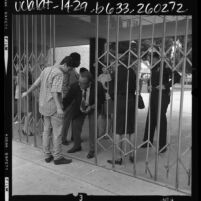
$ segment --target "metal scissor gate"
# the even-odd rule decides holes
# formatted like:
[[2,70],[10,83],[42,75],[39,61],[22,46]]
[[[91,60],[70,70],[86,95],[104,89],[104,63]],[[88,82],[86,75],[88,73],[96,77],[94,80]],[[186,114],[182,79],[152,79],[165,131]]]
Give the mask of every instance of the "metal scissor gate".
[[[117,69],[113,72],[114,86],[114,90],[113,105],[108,104],[110,99],[106,99],[105,108],[105,120],[106,124],[104,134],[100,136],[98,133],[98,127],[100,127],[99,116],[96,107],[95,112],[95,159],[92,163],[108,168],[156,183],[169,186],[178,190],[191,191],[191,114],[191,93],[185,84],[187,73],[192,66],[191,57],[192,53],[191,42],[192,38],[191,23],[191,16],[127,16],[109,15],[107,16],[90,16],[95,26],[93,36],[96,40],[95,45],[95,80],[97,84],[99,74],[98,70],[103,68],[109,72],[113,68]],[[41,147],[41,136],[43,125],[43,120],[38,111],[38,91],[31,94],[31,96],[22,100],[20,94],[31,85],[44,67],[55,63],[55,53],[56,41],[60,39],[56,36],[55,32],[57,21],[57,16],[35,15],[17,15],[13,17],[13,27],[12,31],[13,43],[13,81],[13,102],[17,104],[13,108],[13,138],[24,142],[33,144],[37,147]],[[144,87],[147,85],[147,75],[151,80],[152,70],[149,70],[150,73],[145,73],[145,80],[143,77],[142,64],[146,64],[146,56],[148,51],[151,59],[147,65],[149,69],[153,69],[156,65],[160,66],[158,93],[158,98],[156,127],[154,140],[150,141],[150,132],[151,116],[148,110],[152,107],[151,103],[151,96]],[[163,110],[163,76],[164,68],[170,68],[173,76],[174,71],[180,72],[181,80],[179,84],[174,85],[174,75],[171,82],[170,101],[167,112],[167,140],[165,146],[159,150],[160,129],[161,123],[161,110]],[[118,82],[118,72],[119,66],[128,70],[125,81],[126,85],[125,95],[125,117],[124,132],[121,136],[119,141],[116,140],[118,111],[118,88],[121,83]],[[129,110],[129,68],[135,72],[135,99],[133,112]],[[132,135],[128,135],[126,127],[130,123],[129,114],[134,113],[134,121],[133,119],[134,130]],[[142,141],[144,133],[146,118],[148,118],[148,137],[146,141]],[[122,159],[122,165],[116,165],[115,162],[117,152],[121,153]],[[140,93],[143,98],[145,103],[145,109],[139,109],[139,97]],[[105,49],[99,52],[100,38],[105,38]],[[153,54],[158,53],[158,61],[153,63]],[[112,163],[107,165],[106,159],[111,159]],[[134,156],[132,162],[128,160],[130,155]],[[147,148],[141,148],[146,143],[148,144]],[[160,47],[158,50],[153,50],[155,46]],[[96,88],[96,106],[98,92]],[[163,154],[164,148],[168,150]],[[112,113],[109,112],[112,106]],[[67,18],[70,16],[63,16]],[[109,87],[109,80],[107,83]]]

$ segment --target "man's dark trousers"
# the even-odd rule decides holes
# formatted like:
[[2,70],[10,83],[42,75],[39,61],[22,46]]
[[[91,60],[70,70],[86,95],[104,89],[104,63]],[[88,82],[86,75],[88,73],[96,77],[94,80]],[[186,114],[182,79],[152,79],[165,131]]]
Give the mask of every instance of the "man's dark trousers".
[[64,113],[65,113],[64,116],[63,124],[62,133],[62,142],[65,142],[67,140],[67,136],[70,125],[71,122],[74,114],[74,106],[75,108],[74,101],[72,104],[67,107]]
[[[158,105],[159,103],[158,99],[159,95],[159,90],[153,90],[151,93],[151,101],[149,110],[146,121],[146,124],[144,136],[143,142],[144,141],[148,140],[149,117],[149,113],[151,110],[150,117],[150,142],[153,143],[153,140],[155,131],[157,124]],[[162,92],[161,112],[160,124],[159,141],[159,149],[161,149],[166,145],[167,131],[167,119],[166,114],[168,106],[170,102],[170,97],[169,93],[165,92]]]
[[77,148],[81,146],[81,135],[83,124],[86,116],[87,117],[88,115],[89,121],[89,151],[94,152],[94,146],[95,132],[94,117],[94,109],[87,114],[81,113],[75,117],[73,117],[72,122],[72,133],[74,141],[74,147]]

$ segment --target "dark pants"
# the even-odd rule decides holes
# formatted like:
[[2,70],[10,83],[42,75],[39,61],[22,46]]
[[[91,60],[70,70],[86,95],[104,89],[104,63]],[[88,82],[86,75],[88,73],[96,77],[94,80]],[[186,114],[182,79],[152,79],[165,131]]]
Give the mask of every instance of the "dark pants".
[[79,113],[81,114],[73,118],[72,121],[72,133],[74,141],[74,147],[78,147],[81,146],[81,134],[84,121],[86,116],[88,115],[89,119],[89,151],[94,151],[94,140],[95,134],[94,115],[94,111],[93,109],[90,113],[86,114]]
[[[157,124],[158,105],[159,104],[158,99],[159,95],[159,91],[157,90],[151,92],[151,99],[150,106],[146,121],[146,124],[144,136],[143,142],[144,141],[148,140],[148,136],[149,120],[149,111],[150,113],[150,142],[153,143],[153,140],[155,131]],[[166,114],[168,106],[170,102],[170,97],[169,93],[165,92],[162,92],[161,112],[160,124],[159,141],[159,149],[163,148],[166,144],[167,132],[167,119]]]
[[74,112],[74,108],[75,106],[73,102],[70,106],[69,104],[69,107],[67,107],[64,113],[63,125],[62,129],[61,133],[62,131],[62,142],[65,142],[67,140],[67,136],[70,125],[71,122],[73,117]]

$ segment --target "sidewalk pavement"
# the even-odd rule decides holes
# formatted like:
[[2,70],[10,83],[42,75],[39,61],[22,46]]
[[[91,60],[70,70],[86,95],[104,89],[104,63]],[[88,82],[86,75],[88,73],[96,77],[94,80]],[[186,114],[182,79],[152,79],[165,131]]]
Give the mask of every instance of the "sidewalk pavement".
[[44,162],[42,150],[13,140],[12,151],[12,195],[64,195],[71,194],[78,195],[78,193],[85,193],[88,195],[164,195],[162,196],[171,195],[187,195],[180,192],[161,186],[148,182],[110,170],[90,164],[74,159],[71,164],[63,165],[55,165],[52,162],[48,164]]

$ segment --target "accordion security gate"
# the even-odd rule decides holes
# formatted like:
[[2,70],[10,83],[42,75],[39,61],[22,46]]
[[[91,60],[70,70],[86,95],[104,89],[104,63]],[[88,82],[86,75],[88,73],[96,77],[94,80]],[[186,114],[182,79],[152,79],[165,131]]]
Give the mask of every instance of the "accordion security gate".
[[[116,66],[115,77],[115,89],[112,134],[109,125],[109,108],[108,99],[106,102],[106,131],[104,135],[98,136],[98,125],[99,127],[97,107],[95,110],[95,158],[93,163],[107,168],[155,183],[175,188],[177,190],[184,190],[190,193],[191,183],[191,133],[187,136],[185,130],[183,129],[185,85],[186,66],[192,66],[190,56],[192,49],[187,42],[191,39],[190,24],[191,16],[177,16],[171,17],[171,22],[174,26],[171,36],[173,45],[168,46],[166,41],[169,36],[166,35],[169,20],[169,16],[132,16],[126,17],[108,15],[104,25],[106,32],[105,36],[106,40],[104,52],[100,54],[99,49],[99,41],[101,30],[100,23],[102,16],[94,16],[96,19],[96,30],[94,30],[96,39],[95,78],[97,84],[98,76],[98,68],[103,67],[109,70],[112,66]],[[44,67],[55,63],[55,40],[57,40],[55,33],[55,16],[38,15],[32,16],[19,16],[13,16],[13,78],[17,78],[16,85],[13,84],[13,93],[19,85],[19,94],[29,88]],[[140,148],[144,143],[141,138],[143,134],[144,127],[143,123],[148,113],[138,109],[140,85],[139,84],[141,68],[141,64],[148,50],[141,50],[144,43],[144,33],[146,36],[146,24],[150,25],[151,29],[149,37],[149,47],[151,47],[151,59],[153,57],[153,45],[159,43],[161,48],[159,54],[160,58],[158,62],[161,68],[160,75],[159,100],[158,111],[161,111],[162,85],[163,69],[165,65],[172,69],[180,72],[181,76],[181,86],[179,90],[174,87],[172,79],[172,87],[170,99],[169,109],[167,113],[168,120],[166,152],[162,154],[159,149],[160,112],[158,112],[157,119],[157,126],[154,143],[150,143],[150,134],[147,142],[151,144],[145,149]],[[117,85],[118,65],[120,64],[127,69],[134,68],[136,75],[136,92],[134,129],[134,135],[130,139],[125,131],[119,143],[116,142],[117,95]],[[18,131],[17,140],[28,143],[33,142],[34,146],[41,147],[42,141],[41,134],[43,126],[43,122],[38,110],[38,91],[35,91],[29,98],[23,99],[16,92],[13,97],[17,103],[17,112],[14,112],[15,106],[13,108],[14,119],[13,130]],[[173,111],[175,94],[179,92],[179,108],[178,113],[175,118],[175,112]],[[123,165],[120,167],[114,164],[118,150],[123,155]],[[111,157],[113,164],[111,166],[103,164],[104,154]],[[119,54],[121,46],[122,36],[128,43],[127,48]],[[121,27],[124,22],[126,22],[127,32],[123,35]],[[133,163],[128,163],[127,157],[132,153],[134,157]],[[125,107],[128,108],[128,81],[127,79],[126,101]],[[179,23],[181,19],[184,21],[183,32],[179,31],[180,27]],[[177,42],[182,35],[183,42],[181,47]],[[127,112],[133,112],[126,110],[125,119],[125,125],[128,124]],[[146,94],[148,102],[147,108],[150,107],[150,95]],[[159,30],[157,25],[160,21],[163,27]],[[150,68],[155,67],[150,60]],[[97,89],[96,87],[96,97],[95,101],[97,106]],[[128,60],[122,60],[126,55]],[[107,144],[103,139],[108,138]],[[127,78],[129,77],[129,71],[127,71]],[[160,37],[156,32],[161,32]],[[133,49],[133,44],[136,44],[135,49]],[[149,128],[150,126],[150,115],[149,117]],[[110,62],[111,57],[113,61]]]
[[[22,99],[19,95],[28,89],[34,82],[39,75],[45,66],[52,65],[55,60],[55,17],[43,15],[39,16],[35,15],[19,15],[13,16],[12,37],[13,72],[13,100],[14,98],[13,117],[15,123],[16,123],[20,141],[29,142],[30,138],[29,136],[33,136],[34,146],[41,146],[41,136],[40,134],[43,126],[43,122],[42,117],[39,113],[38,108],[38,99],[39,93],[38,89],[34,92],[26,99]],[[23,133],[27,133],[29,135],[23,135]],[[51,47],[54,51],[50,52]],[[17,108],[17,112],[15,111]]]

